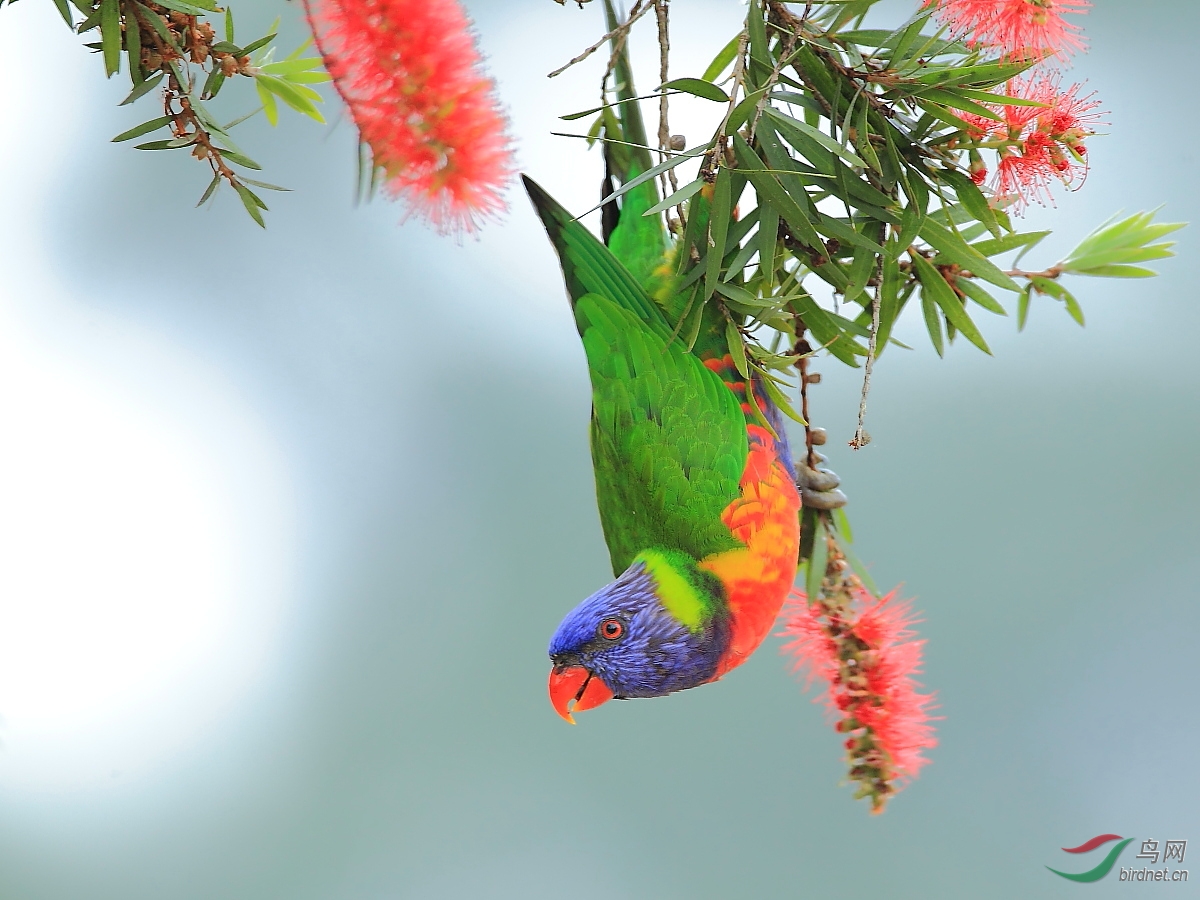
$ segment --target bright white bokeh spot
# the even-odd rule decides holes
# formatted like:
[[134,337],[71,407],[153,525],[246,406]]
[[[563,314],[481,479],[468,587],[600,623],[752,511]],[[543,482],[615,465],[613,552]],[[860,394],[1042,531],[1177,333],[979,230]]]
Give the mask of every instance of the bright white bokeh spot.
[[0,555],[0,787],[48,788],[107,783],[112,772],[132,776],[232,727],[232,722],[272,678],[290,594],[294,514],[286,463],[252,410],[220,389],[220,378],[177,351],[168,363],[153,340],[112,332],[143,367],[163,366],[162,381],[140,392],[102,368],[96,370],[42,343],[46,335],[0,309]]
[[195,460],[165,429],[97,388],[7,349],[0,361],[0,416],[7,438],[0,443],[0,713],[9,729],[59,730],[82,718],[101,717],[145,692],[165,671],[193,664],[229,617],[230,549],[224,542],[215,488]]
[[[4,10],[6,28],[0,29],[0,121],[18,122],[38,139],[5,146],[7,177],[0,183],[0,389],[0,803],[36,802],[48,792],[124,784],[180,764],[248,728],[277,688],[293,583],[295,513],[288,457],[241,385],[205,358],[205,348],[179,345],[179,334],[158,334],[122,317],[101,291],[77,297],[55,272],[59,257],[41,232],[45,197],[53,196],[63,156],[72,151],[79,123],[125,88],[94,78],[95,58],[82,52],[49,5],[20,4]],[[24,77],[50,47],[62,50],[43,78]]]

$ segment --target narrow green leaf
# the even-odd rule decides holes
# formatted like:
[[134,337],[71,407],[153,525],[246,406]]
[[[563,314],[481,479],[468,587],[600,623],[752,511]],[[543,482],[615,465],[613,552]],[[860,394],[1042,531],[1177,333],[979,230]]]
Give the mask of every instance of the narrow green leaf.
[[166,73],[160,72],[137,85],[126,98],[121,101],[120,106],[129,105],[155,88],[162,80]]
[[[742,275],[751,257],[757,252],[758,244],[755,234],[754,238],[748,239],[745,243],[725,266],[726,273],[721,280],[727,282]],[[737,243],[731,235],[727,242],[730,247],[736,247]],[[739,225],[746,220],[739,220]]]
[[951,109],[970,113],[1000,122],[1003,118],[993,111],[969,98],[962,96],[962,89],[956,89],[952,91],[930,88],[924,88],[914,93],[918,98],[942,105]]
[[282,192],[291,192],[291,189],[252,179],[239,175],[239,181],[265,189]]
[[261,165],[240,153],[228,149],[218,148],[224,158],[244,167],[256,170],[261,170]]
[[244,186],[234,181],[233,185],[241,200],[245,209],[251,217],[260,227],[265,228],[265,222],[261,213],[260,209],[266,209],[265,205],[254,193]]
[[707,302],[718,282],[722,263],[725,253],[725,247],[732,205],[731,178],[729,169],[721,165],[717,170],[710,221],[704,288],[702,299]]
[[1006,316],[1007,312],[1002,305],[991,296],[986,290],[971,279],[959,277],[956,281],[956,286],[965,295],[987,310],[996,314]]
[[766,89],[759,89],[747,94],[734,108],[725,127],[727,133],[735,131],[745,124],[755,112],[759,103],[763,97]]
[[936,176],[952,188],[963,207],[978,221],[984,225],[999,240],[1002,235],[1000,226],[988,201],[979,188],[967,174],[954,170],[942,169],[935,171]]
[[263,109],[260,107],[231,121],[222,126],[222,131],[227,132],[238,125],[258,114]]
[[273,93],[267,89],[259,79],[255,79],[256,90],[265,115],[267,120],[272,127],[278,126],[278,106]]
[[1022,247],[1032,248],[1052,232],[1049,231],[1010,234],[997,238],[978,241],[970,245],[978,252],[987,257],[995,256]]
[[192,145],[195,141],[197,135],[193,134],[183,138],[153,141],[142,144],[136,145],[134,149],[152,151],[176,149]]
[[141,63],[141,33],[131,13],[126,13],[125,46],[131,81],[135,89],[144,81]]
[[286,80],[294,84],[313,84],[326,83],[332,80],[332,76],[327,72],[323,71],[307,71],[286,76]]
[[758,62],[769,71],[772,68],[765,25],[765,18],[762,0],[749,0],[746,21],[750,58]]
[[823,348],[842,362],[852,367],[858,367],[856,356],[867,356],[867,350],[842,331],[838,326],[831,313],[817,305],[810,295],[804,293],[790,299],[790,303]]
[[1017,319],[1018,331],[1023,331],[1026,324],[1029,310],[1031,296],[1033,288],[1032,284],[1025,286],[1018,299],[1018,312]]
[[225,40],[231,44],[235,43],[235,30],[233,14],[231,7],[226,7],[224,21],[224,30]]
[[857,300],[863,293],[871,276],[874,272],[877,255],[875,251],[860,246],[855,248],[854,255],[849,271],[849,283],[845,291],[844,297],[845,301],[850,302]]
[[808,561],[805,582],[809,603],[814,602],[820,595],[820,589],[825,573],[828,558],[828,554],[823,517],[817,515],[812,554],[812,558]]
[[[867,164],[858,156],[820,130],[773,107],[767,107],[766,113],[775,119],[787,128],[795,129],[854,166],[866,168]],[[786,138],[786,129],[784,134]]]
[[310,89],[302,88],[276,77],[265,75],[254,75],[256,84],[264,87],[284,101],[287,105],[321,123],[325,121],[320,112],[313,104],[312,99],[321,100],[320,96]]
[[1073,268],[1069,270],[1074,274],[1101,277],[1141,278],[1157,276],[1156,271],[1143,267],[1122,264],[1120,265],[1106,265],[1089,268]]
[[112,142],[121,142],[147,134],[160,128],[172,122],[174,117],[169,115],[153,119],[143,123],[122,133],[111,139]]
[[252,42],[242,49],[242,55],[248,55],[272,42],[277,35],[274,31],[257,40]]
[[737,34],[717,54],[701,76],[703,81],[710,82],[714,81],[733,61],[740,45],[741,35]]
[[727,103],[731,100],[728,94],[707,79],[689,78],[679,78],[666,82],[660,86],[660,90],[672,90],[684,92],[701,98],[717,102]]
[[323,66],[323,60],[318,57],[310,57],[306,58],[286,60],[261,66],[259,70],[270,75],[288,76],[305,72]]
[[941,322],[938,316],[936,303],[929,295],[927,291],[922,289],[921,303],[924,320],[932,343],[939,357],[944,357],[944,343]]
[[678,190],[646,211],[641,215],[646,216],[654,215],[672,207],[680,205],[700,190],[706,183],[702,178],[698,178]]
[[779,213],[769,204],[760,200],[759,213],[759,227],[757,238],[759,257],[759,268],[767,282],[764,292],[769,291],[775,270],[775,258],[778,242],[778,233]]
[[215,9],[201,5],[199,2],[185,2],[185,0],[154,0],[155,3],[170,9],[190,15],[202,16],[213,11]]
[[1064,289],[1062,298],[1069,314],[1082,328],[1085,324],[1085,319],[1084,314],[1080,305],[1074,296],[1068,291]]
[[55,5],[63,19],[69,27],[74,27],[73,15],[69,6],[66,0],[54,0]]
[[209,199],[213,197],[222,179],[219,174],[215,174],[196,205],[197,208],[203,206]]
[[[731,319],[726,319],[726,341],[732,359],[737,370],[744,380],[749,381],[750,377],[744,341],[738,328]],[[751,390],[747,385],[747,391]]]
[[804,425],[805,421],[793,407],[791,400],[782,392],[772,378],[763,376],[760,382],[767,395],[776,406],[780,412],[799,424]]
[[122,40],[119,0],[101,0],[100,13],[101,42],[103,47],[103,52],[106,74],[109,78],[119,71]]
[[225,77],[220,67],[214,67],[206,79],[201,91],[201,99],[211,99],[217,96],[225,81]]
[[953,263],[981,278],[1004,289],[1016,292],[1020,290],[1020,286],[976,249],[965,242],[957,232],[942,225],[929,216],[924,221],[920,230],[920,236],[924,239],[948,262]]
[[919,254],[914,252],[911,256],[919,280],[923,289],[923,298],[927,297],[931,299],[941,308],[948,324],[955,328],[980,349],[990,355],[990,349],[963,306],[962,302],[939,271]]

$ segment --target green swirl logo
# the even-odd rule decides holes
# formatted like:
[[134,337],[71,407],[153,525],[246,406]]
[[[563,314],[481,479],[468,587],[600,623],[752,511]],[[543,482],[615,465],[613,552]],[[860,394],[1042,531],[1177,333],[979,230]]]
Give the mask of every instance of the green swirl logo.
[[1064,872],[1047,866],[1050,871],[1066,879],[1078,882],[1088,883],[1097,881],[1105,877],[1112,869],[1121,853],[1134,838],[1122,839],[1120,835],[1112,834],[1103,834],[1092,838],[1079,846],[1071,848],[1061,848],[1066,852],[1076,854],[1085,853],[1105,844],[1115,840],[1120,842],[1112,847],[1102,861],[1092,869],[1079,873]]

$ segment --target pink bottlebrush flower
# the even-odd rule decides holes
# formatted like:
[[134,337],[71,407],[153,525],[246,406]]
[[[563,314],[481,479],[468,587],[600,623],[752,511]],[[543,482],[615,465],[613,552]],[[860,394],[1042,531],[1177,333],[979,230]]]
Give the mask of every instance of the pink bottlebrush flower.
[[1090,0],[925,0],[924,6],[936,6],[938,17],[956,38],[965,39],[970,47],[980,46],[999,50],[1007,58],[1042,58],[1054,55],[1065,56],[1086,47],[1078,26],[1063,16],[1083,14],[1091,5]]
[[803,594],[794,591],[786,607],[784,635],[791,639],[782,650],[793,658],[796,670],[806,670],[809,684],[818,680],[829,686],[821,697],[836,719],[836,730],[844,734],[851,779],[860,783],[859,795],[871,797],[873,812],[881,811],[886,800],[904,781],[914,778],[927,760],[922,751],[937,745],[931,721],[932,695],[920,694],[914,676],[920,672],[923,641],[914,640],[912,610],[908,603],[895,601],[895,592],[876,599],[855,579],[835,584],[826,581],[819,600],[811,604]]
[[474,230],[482,218],[504,209],[501,192],[513,169],[506,121],[497,104],[493,84],[483,73],[468,21],[457,0],[308,0],[306,6],[310,24],[329,71],[375,161],[386,176],[387,188],[443,231]]

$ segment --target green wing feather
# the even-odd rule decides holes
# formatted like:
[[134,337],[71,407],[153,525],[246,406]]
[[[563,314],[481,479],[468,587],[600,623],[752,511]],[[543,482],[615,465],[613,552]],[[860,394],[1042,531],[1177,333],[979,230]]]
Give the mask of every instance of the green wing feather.
[[615,574],[625,570],[639,551],[650,548],[682,551],[696,558],[740,546],[720,520],[721,512],[740,495],[739,482],[749,450],[744,417],[734,393],[672,334],[666,319],[621,263],[588,231],[527,177],[525,184],[559,256],[588,361],[593,388],[592,447],[599,511]]

